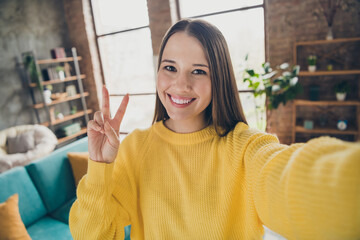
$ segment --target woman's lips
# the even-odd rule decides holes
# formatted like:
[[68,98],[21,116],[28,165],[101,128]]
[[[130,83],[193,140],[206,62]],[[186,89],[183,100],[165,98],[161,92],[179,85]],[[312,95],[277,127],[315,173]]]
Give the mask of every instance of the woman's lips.
[[173,95],[167,94],[171,102],[174,106],[182,108],[185,107],[189,106],[195,99],[196,101],[196,98],[192,98],[184,97]]

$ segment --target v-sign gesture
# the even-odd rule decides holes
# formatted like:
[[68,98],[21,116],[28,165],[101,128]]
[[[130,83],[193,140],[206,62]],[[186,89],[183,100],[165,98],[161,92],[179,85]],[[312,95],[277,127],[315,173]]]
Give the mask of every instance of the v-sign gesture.
[[110,116],[109,99],[109,94],[107,88],[103,85],[102,95],[103,93],[102,110],[95,112],[93,120],[89,121],[87,128],[88,138],[88,142],[89,156],[91,160],[102,162],[110,163],[114,161],[117,155],[119,147],[120,142],[119,137],[119,133],[120,125],[122,121],[129,100],[129,96],[127,95],[123,98],[122,102],[115,115],[111,120]]

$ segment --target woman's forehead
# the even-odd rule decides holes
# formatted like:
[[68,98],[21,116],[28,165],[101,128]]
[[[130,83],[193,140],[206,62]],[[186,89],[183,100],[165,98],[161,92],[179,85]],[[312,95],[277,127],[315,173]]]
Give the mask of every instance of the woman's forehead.
[[201,61],[199,62],[207,63],[205,52],[201,43],[198,39],[184,32],[178,32],[174,34],[168,39],[166,46],[165,44],[165,46],[162,58],[181,57],[186,57],[189,59],[191,59],[196,62]]

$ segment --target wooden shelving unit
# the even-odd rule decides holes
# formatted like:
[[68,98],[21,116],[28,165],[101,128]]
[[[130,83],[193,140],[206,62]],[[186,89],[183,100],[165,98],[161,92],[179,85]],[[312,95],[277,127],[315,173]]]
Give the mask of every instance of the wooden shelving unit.
[[80,136],[86,134],[87,130],[85,127],[81,129],[82,130],[77,133],[63,138],[59,138],[58,140],[58,144],[60,144],[75,138]]
[[326,134],[330,134],[347,135],[357,135],[358,133],[359,132],[355,129],[352,129],[350,128],[343,131],[337,130],[338,129],[327,128],[309,129],[305,129],[304,127],[300,126],[296,126],[295,131],[301,133],[311,133]]
[[75,58],[73,57],[62,58],[54,59],[49,59],[37,60],[36,62],[38,65],[47,64],[64,63],[67,62],[71,62],[78,61],[82,60],[82,56],[81,58],[80,56]]
[[[60,84],[66,82],[74,81],[77,80],[77,76],[71,76],[73,77],[68,77],[63,80],[58,79],[46,81],[43,81],[42,85],[44,86],[49,85],[56,84]],[[35,88],[33,87],[37,87],[36,83],[30,83],[29,86]],[[81,79],[85,79],[87,77],[83,74],[81,75],[80,76]]]
[[294,105],[297,106],[356,106],[360,105],[360,101],[319,101],[301,100],[294,100]]
[[360,70],[341,70],[337,71],[315,71],[317,72],[301,71],[299,72],[299,76],[310,76],[308,77],[315,76],[324,76],[341,75],[349,75],[360,74]]
[[[328,100],[322,100],[320,95],[320,101],[315,101],[296,99],[293,103],[292,130],[292,142],[297,142],[296,139],[298,134],[304,134],[317,136],[322,135],[352,136],[355,141],[360,141],[360,89],[357,89],[358,96],[354,99],[344,101]],[[307,113],[309,111],[313,117],[321,115],[324,112],[329,111],[333,116],[339,113],[338,109],[343,108],[342,111],[354,111],[350,113],[356,118],[355,122],[350,125],[349,124],[347,129],[342,131],[337,129],[335,125],[327,126],[314,125],[313,129],[307,129],[296,120],[303,118],[299,115],[298,110],[301,106],[303,113]],[[298,55],[298,49],[304,51],[304,47],[309,47],[312,51],[318,47],[328,50],[329,48],[329,52],[325,51],[327,57],[332,56],[331,47],[336,46],[338,50],[340,47],[342,50],[347,49],[347,44],[355,44],[356,46],[360,45],[360,37],[354,38],[345,38],[330,40],[319,40],[303,42],[298,42],[294,44],[293,53],[293,60],[294,64],[298,64],[298,60],[303,62],[303,55]],[[341,76],[348,76],[348,78],[359,80],[360,73],[360,69],[343,69],[338,69],[330,71],[319,70],[314,72],[304,71],[300,71],[299,76],[300,82],[304,78],[311,78],[316,77],[321,80],[324,76],[326,81],[334,80],[335,81],[341,79]],[[360,83],[357,83],[358,88],[360,88]],[[333,91],[329,89],[325,91]]]
[[[76,49],[72,47],[72,57],[53,59],[49,59],[37,60],[34,52],[23,53],[28,55],[31,54],[34,60],[37,72],[40,73],[40,69],[45,69],[49,66],[51,67],[64,65],[67,64],[72,66],[72,73],[63,79],[52,79],[47,81],[43,81],[42,75],[38,75],[38,83],[31,82],[29,74],[25,74],[28,76],[28,83],[33,102],[32,108],[35,110],[36,116],[39,124],[49,127],[54,133],[63,126],[74,121],[81,121],[81,130],[78,132],[69,136],[58,138],[58,144],[66,144],[66,142],[86,135],[86,126],[89,120],[89,116],[93,111],[87,108],[85,97],[89,96],[89,92],[84,92],[82,82],[86,77],[83,73],[81,75],[78,61],[82,60],[83,57],[77,56]],[[56,91],[56,93],[62,94],[69,83],[74,82],[77,90],[77,94],[50,101],[52,103],[46,103],[43,94],[38,86],[40,83],[44,87],[51,85],[55,85],[58,86],[58,90],[63,88],[63,91]],[[56,116],[52,116],[50,109],[55,107],[58,105],[68,103],[70,107],[71,102],[81,100],[79,111],[73,114],[69,114],[60,118],[56,118]],[[45,111],[47,119],[44,122],[42,112]],[[40,95],[41,101],[37,100],[36,96]],[[75,106],[79,106],[79,102],[74,102]]]
[[[84,92],[81,96],[81,94],[77,94],[73,96],[64,98],[65,99],[53,100],[50,104],[46,104],[47,106],[51,106],[62,103],[67,102],[73,100],[79,99],[83,96],[85,97],[89,96],[89,94],[88,92]],[[33,108],[38,109],[44,108],[45,107],[45,103],[41,103],[33,105]]]
[[[56,120],[51,122],[52,125],[57,125],[64,122],[75,119],[81,117],[85,116],[86,113],[91,115],[92,111],[90,108],[85,114],[85,111],[80,111],[74,114],[66,116],[62,119],[56,119]],[[45,123],[42,123],[40,124],[48,127],[50,124],[50,122],[43,122]]]

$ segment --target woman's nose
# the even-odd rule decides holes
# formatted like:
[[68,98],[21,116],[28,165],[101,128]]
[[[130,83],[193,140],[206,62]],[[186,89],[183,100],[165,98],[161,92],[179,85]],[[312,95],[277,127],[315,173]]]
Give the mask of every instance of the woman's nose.
[[175,80],[175,84],[178,90],[187,91],[191,89],[191,81],[189,77],[186,73],[183,73],[179,72],[179,75],[178,73]]

